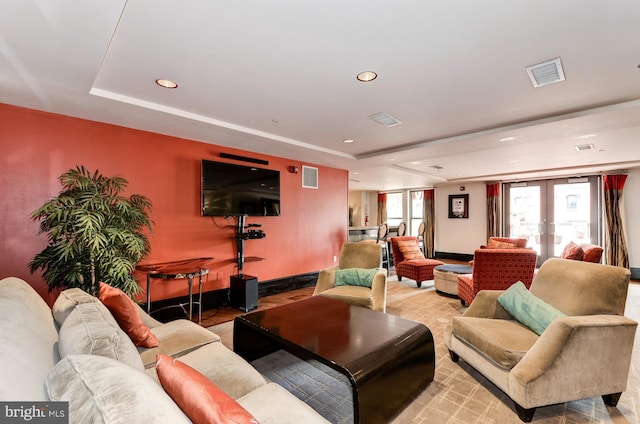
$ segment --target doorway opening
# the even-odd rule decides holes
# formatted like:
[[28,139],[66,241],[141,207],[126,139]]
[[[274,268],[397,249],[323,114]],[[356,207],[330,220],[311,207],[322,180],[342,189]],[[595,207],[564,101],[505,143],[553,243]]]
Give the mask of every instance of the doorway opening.
[[572,241],[577,244],[590,243],[601,245],[601,218],[600,178],[596,176],[587,177],[508,183],[503,184],[504,234],[510,237],[528,238],[527,246],[538,252],[538,265],[551,257],[559,257],[567,244]]

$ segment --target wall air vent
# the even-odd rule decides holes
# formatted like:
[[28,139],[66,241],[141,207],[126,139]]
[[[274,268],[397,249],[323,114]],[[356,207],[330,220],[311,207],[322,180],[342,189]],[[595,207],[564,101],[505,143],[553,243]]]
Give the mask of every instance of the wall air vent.
[[558,58],[542,63],[530,66],[525,69],[534,87],[539,87],[557,82],[564,81],[565,77],[560,58]]
[[594,150],[595,148],[594,144],[585,144],[581,145],[575,145],[574,147],[576,151],[583,151]]
[[385,113],[380,113],[372,115],[368,117],[376,122],[377,122],[386,127],[392,127],[401,124],[402,122],[391,116]]
[[311,188],[318,189],[318,168],[306,166],[302,165],[302,188]]

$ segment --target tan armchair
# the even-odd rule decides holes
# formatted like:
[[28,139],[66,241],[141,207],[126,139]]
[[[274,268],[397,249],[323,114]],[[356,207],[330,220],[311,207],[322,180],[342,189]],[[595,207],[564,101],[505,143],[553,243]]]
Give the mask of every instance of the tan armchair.
[[[356,243],[347,243],[342,246],[338,265],[320,271],[313,295],[319,295],[342,301],[353,305],[360,306],[382,312],[386,312],[387,270],[381,267],[382,248],[379,244]],[[374,277],[371,288],[360,286],[336,286],[336,270],[347,268],[363,268],[368,269],[379,268]]]
[[515,320],[497,301],[504,290],[485,290],[480,292],[463,316],[455,318],[444,329],[444,341],[454,362],[461,358],[492,382],[512,399],[516,410],[522,421],[531,421],[537,407],[602,395],[605,405],[615,406],[626,387],[637,323],[623,316],[630,276],[629,269],[605,265],[552,258],[543,263],[530,288],[530,293],[565,314],[553,320],[539,335]]

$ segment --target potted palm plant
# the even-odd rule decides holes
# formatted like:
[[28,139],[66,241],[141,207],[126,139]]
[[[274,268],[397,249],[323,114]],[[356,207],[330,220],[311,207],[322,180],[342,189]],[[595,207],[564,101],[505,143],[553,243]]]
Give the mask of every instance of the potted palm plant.
[[55,288],[78,287],[91,294],[98,293],[98,283],[102,281],[120,289],[131,297],[140,290],[132,274],[137,263],[150,252],[150,243],[143,230],[153,231],[149,215],[152,205],[149,199],[136,193],[126,198],[122,193],[128,184],[127,180],[119,176],[105,177],[97,170],[93,173],[81,166],[69,170],[59,177],[62,189],[58,196],[47,201],[31,215],[33,219],[40,222],[39,234],[46,233],[48,237],[48,245],[37,254],[29,265],[31,272],[41,269],[50,290]]

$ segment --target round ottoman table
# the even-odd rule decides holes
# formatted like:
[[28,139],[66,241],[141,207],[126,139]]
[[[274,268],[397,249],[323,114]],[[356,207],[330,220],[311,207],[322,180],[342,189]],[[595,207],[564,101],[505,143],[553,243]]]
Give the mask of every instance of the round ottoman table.
[[457,297],[458,293],[458,286],[457,277],[461,274],[471,274],[473,270],[472,266],[457,264],[447,264],[434,267],[434,285],[437,292],[446,294]]

